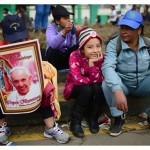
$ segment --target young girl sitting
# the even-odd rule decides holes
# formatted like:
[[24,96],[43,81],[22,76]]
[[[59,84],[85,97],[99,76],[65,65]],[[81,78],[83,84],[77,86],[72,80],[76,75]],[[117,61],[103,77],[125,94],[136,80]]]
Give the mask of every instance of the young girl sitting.
[[102,38],[91,28],[87,27],[83,27],[79,32],[79,49],[71,53],[69,61],[69,65],[70,69],[69,73],[67,76],[67,78],[64,91],[64,96],[66,100],[70,99],[71,97],[76,98],[73,107],[71,116],[71,120],[70,129],[73,133],[76,136],[81,138],[84,137],[84,133],[82,128],[81,126],[81,122],[84,116],[88,109],[88,114],[89,128],[92,133],[96,133],[99,131],[98,118],[101,112],[102,108],[101,108],[105,98],[104,97],[103,92],[101,87],[103,78],[101,68],[103,61],[102,42]]

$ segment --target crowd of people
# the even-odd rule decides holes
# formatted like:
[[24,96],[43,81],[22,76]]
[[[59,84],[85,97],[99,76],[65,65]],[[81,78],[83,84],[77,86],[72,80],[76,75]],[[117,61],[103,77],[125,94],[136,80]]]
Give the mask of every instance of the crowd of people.
[[[123,125],[125,124],[126,114],[128,111],[127,95],[131,95],[141,97],[150,97],[150,91],[149,83],[150,79],[150,60],[149,47],[147,43],[150,43],[150,39],[146,37],[147,41],[146,43],[144,36],[143,38],[144,22],[142,14],[135,10],[128,10],[123,17],[119,20],[117,24],[119,27],[119,35],[113,39],[111,39],[107,45],[105,50],[102,49],[103,39],[92,27],[75,25],[71,20],[70,15],[74,15],[61,5],[56,5],[51,13],[54,19],[54,20],[48,27],[44,26],[42,28],[46,34],[46,41],[47,45],[46,54],[46,61],[54,70],[69,69],[66,79],[66,81],[63,93],[66,100],[75,99],[72,109],[71,118],[70,129],[74,136],[81,138],[85,137],[81,122],[85,116],[87,118],[90,132],[94,134],[99,133],[99,128],[98,119],[100,115],[104,113],[103,109],[105,101],[107,102],[110,112],[113,117],[109,131],[110,135],[115,137],[121,134]],[[51,86],[57,89],[53,84],[53,82],[48,82],[43,91],[40,112],[45,124],[44,136],[50,138],[54,138],[60,143],[66,143],[70,141],[70,136],[59,128],[55,120],[55,114],[50,104],[43,107],[42,103],[46,102],[46,92],[51,96],[47,90]],[[4,40],[0,45],[4,45],[19,42],[30,40],[26,26],[21,18],[17,15],[7,15],[2,22],[1,26]],[[28,93],[31,83],[31,75],[23,69],[15,69],[10,70],[9,75],[14,89],[10,95],[10,101],[15,99],[14,93],[18,95],[22,96]],[[0,143],[3,145],[9,145],[8,138],[10,134],[10,129],[7,125],[5,116],[0,109]],[[150,125],[150,109],[147,109],[148,122]],[[119,53],[116,49],[118,43],[120,44],[119,49]],[[2,67],[0,69],[2,73],[1,79],[3,76],[3,72]],[[36,30],[39,30],[37,26]]]

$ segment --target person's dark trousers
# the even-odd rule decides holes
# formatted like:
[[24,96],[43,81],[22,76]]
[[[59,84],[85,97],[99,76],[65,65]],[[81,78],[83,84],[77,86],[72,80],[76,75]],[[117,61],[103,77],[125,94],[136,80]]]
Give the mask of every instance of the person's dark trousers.
[[84,137],[84,133],[82,128],[81,126],[81,122],[87,111],[89,104],[90,101],[92,96],[92,90],[90,85],[84,85],[86,84],[79,86],[75,86],[73,89],[73,91],[71,95],[71,97],[72,97],[76,98],[75,102],[74,102],[72,110],[71,119],[70,129],[75,136],[80,138]]
[[41,53],[42,61],[47,61],[46,55],[46,51],[43,49],[40,50]]
[[81,122],[83,118],[84,117],[88,115],[89,120],[89,124],[90,130],[92,133],[96,133],[99,131],[98,118],[102,110],[103,105],[105,101],[104,95],[101,87],[101,83],[96,83],[98,84],[92,84],[86,85],[86,84],[79,86],[75,86],[73,89],[73,91],[71,97],[72,97],[76,98],[72,111],[70,128],[74,135],[78,137],[83,137],[84,135],[84,133],[81,127]]
[[39,110],[41,114],[42,118],[42,119],[46,119],[54,116],[54,114],[51,108],[50,107],[51,106],[49,106],[45,108],[41,108],[40,106]]
[[4,119],[5,117],[4,113],[3,115],[1,108],[0,111],[0,119]]
[[48,49],[46,53],[46,61],[47,61],[53,65],[57,70],[66,69],[70,68],[69,67],[69,60],[70,54],[74,51],[78,49],[78,45],[76,45],[72,47],[67,49],[65,52],[60,51],[59,49],[55,49],[49,48]]
[[99,116],[103,113],[104,109],[104,105],[106,100],[105,99],[101,85],[101,83],[98,83],[90,85],[92,86],[94,98],[92,100],[90,104],[90,107],[88,107],[92,110],[90,111],[89,112],[89,128],[92,134],[93,133],[97,133],[99,131],[99,127],[98,120]]
[[147,120],[150,125],[150,107],[146,109]]

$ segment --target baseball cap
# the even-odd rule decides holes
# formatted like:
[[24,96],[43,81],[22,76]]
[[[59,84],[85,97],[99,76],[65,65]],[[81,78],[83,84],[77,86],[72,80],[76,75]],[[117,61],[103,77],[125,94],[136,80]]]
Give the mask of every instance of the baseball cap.
[[95,38],[99,39],[99,40],[102,44],[102,37],[101,39],[100,35],[98,35],[96,31],[94,29],[87,27],[83,27],[79,32],[79,49],[81,49],[90,39]]
[[131,10],[127,12],[126,13],[123,17],[118,23],[118,25],[126,25],[134,29],[137,29],[140,25],[144,26],[143,18],[141,14],[142,13],[138,13],[140,12],[133,10]]
[[28,32],[24,23],[22,19],[17,15],[7,15],[3,20],[1,24],[2,29],[3,33],[4,36],[7,41],[11,43],[22,39],[28,38]]
[[68,10],[64,7],[60,5],[57,5],[54,9],[52,13],[53,17],[56,18],[59,16],[60,18],[60,16],[65,17],[70,15],[74,15],[74,13],[68,12]]

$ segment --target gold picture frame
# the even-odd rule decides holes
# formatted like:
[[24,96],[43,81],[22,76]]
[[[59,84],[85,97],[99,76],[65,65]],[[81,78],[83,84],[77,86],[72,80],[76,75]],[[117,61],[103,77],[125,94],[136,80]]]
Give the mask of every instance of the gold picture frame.
[[42,61],[40,53],[40,48],[38,39],[34,39],[36,40],[30,40],[28,41],[11,44],[5,45],[0,47],[0,79],[0,106],[4,114],[16,114],[29,113],[34,111],[39,108],[40,104],[41,104],[42,96],[44,85],[44,78],[41,61]]

